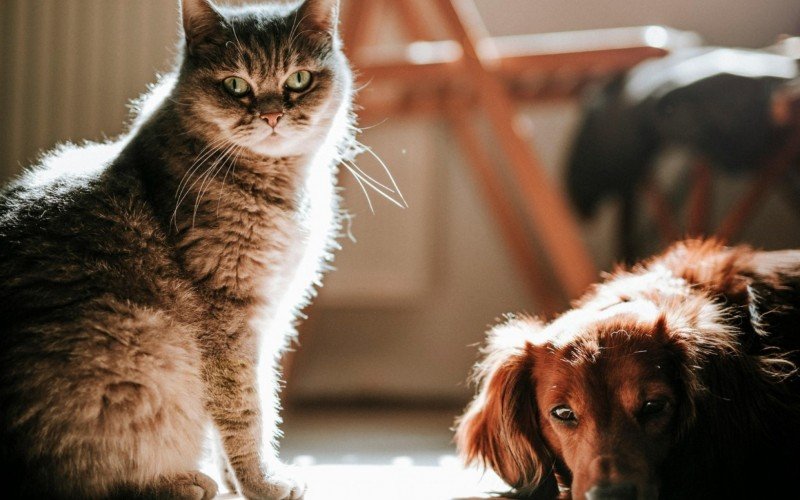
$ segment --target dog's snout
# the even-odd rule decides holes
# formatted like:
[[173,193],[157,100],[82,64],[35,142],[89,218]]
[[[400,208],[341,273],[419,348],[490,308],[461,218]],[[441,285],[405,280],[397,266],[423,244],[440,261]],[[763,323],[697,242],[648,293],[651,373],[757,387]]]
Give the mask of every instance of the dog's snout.
[[636,485],[632,483],[620,483],[618,484],[614,484],[599,486],[594,486],[586,492],[586,500],[636,500]]
[[586,500],[637,500],[637,487],[632,483],[617,483],[619,484],[605,485],[598,485],[591,488],[586,492]]

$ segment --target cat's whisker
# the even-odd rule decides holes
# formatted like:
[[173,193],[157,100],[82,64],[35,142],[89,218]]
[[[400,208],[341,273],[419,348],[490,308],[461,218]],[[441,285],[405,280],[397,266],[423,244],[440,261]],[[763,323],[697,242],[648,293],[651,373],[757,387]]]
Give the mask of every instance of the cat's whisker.
[[239,51],[240,57],[243,53],[243,50],[241,42],[239,39],[234,26],[232,24],[231,27],[234,37],[236,41],[237,50]]
[[290,47],[293,43],[293,35],[298,25],[297,17],[300,10],[296,10],[294,14],[293,20],[293,24],[288,37]]
[[295,13],[293,26],[289,36],[289,45],[291,46],[295,43],[296,36],[300,36],[296,32],[297,28],[308,18],[310,14],[304,15],[298,22],[297,18],[298,10]]
[[358,94],[361,91],[366,88],[373,82],[374,78],[371,77],[371,78],[359,86],[355,88],[354,89],[354,93]]
[[224,138],[219,138],[207,144],[198,154],[195,160],[186,171],[176,191],[176,198],[180,196],[181,191],[184,186],[184,182],[188,182],[189,178],[193,175],[195,167],[202,164],[213,152],[217,150],[217,147],[223,144],[227,140]]
[[[187,172],[184,176],[185,182],[182,180],[182,186],[176,196],[176,203],[172,218],[177,230],[177,216],[180,206],[189,194],[191,189],[203,176],[199,176],[190,186],[189,183],[194,175],[202,169],[206,162],[211,158],[214,153],[218,153],[221,151],[215,147],[209,150],[203,157],[202,159],[198,159],[195,166],[189,170]],[[224,140],[222,141],[216,141],[216,144],[223,144]]]
[[404,197],[388,167],[382,159],[369,147],[355,140],[356,144],[360,146],[363,150],[371,154],[380,164],[383,168],[401,199],[404,206],[403,208],[408,208],[408,204]]
[[369,206],[370,210],[373,214],[375,213],[370,196],[358,174],[353,171],[351,167],[347,164],[343,164],[353,175],[356,180],[360,186],[365,196]]
[[244,146],[239,146],[237,150],[234,152],[233,161],[231,161],[227,168],[221,184],[220,193],[218,199],[217,207],[216,212],[217,217],[219,217],[219,211],[221,204],[222,197],[223,197],[226,180],[233,169],[235,173],[235,165],[239,160],[243,151],[244,151]]
[[190,101],[183,101],[169,97],[170,98],[166,98],[171,102],[180,106],[190,106],[194,104]]
[[379,194],[386,199],[401,208],[408,208],[396,200],[391,196],[383,191],[379,186],[374,184],[360,174],[349,165],[348,164],[344,164],[360,184],[368,186],[375,192]]
[[193,206],[192,219],[192,227],[195,226],[197,214],[201,200],[203,199],[203,195],[206,188],[207,183],[213,176],[212,172],[216,170],[218,164],[226,157],[222,153],[212,164],[209,168],[208,168],[198,177],[198,181],[202,180],[201,184],[195,197],[195,202]]
[[357,164],[350,160],[342,160],[350,166],[358,171],[361,175],[369,180],[373,183],[392,193],[396,193],[396,191],[375,179],[362,170]]
[[310,29],[308,30],[304,30],[299,32],[295,34],[295,38],[299,37],[304,34],[307,33],[315,33],[318,31]]
[[352,231],[354,215],[350,213],[346,212],[342,214],[342,218],[347,221],[345,232],[345,236],[354,243],[357,243],[357,240],[355,236]]
[[228,139],[225,138],[218,138],[207,144],[200,152],[187,170],[187,172],[182,179],[177,191],[176,196],[180,193],[181,189],[185,187],[185,184],[194,173],[197,167],[201,166],[212,155],[220,150],[220,146],[224,145]]
[[225,173],[222,180],[220,188],[220,195],[218,199],[217,214],[219,213],[219,206],[221,202],[222,197],[224,193],[224,187],[231,170],[239,160],[242,152],[245,146],[237,146],[232,152],[229,156],[229,160],[225,162],[220,170],[224,169]]
[[200,187],[195,198],[194,209],[195,214],[197,214],[197,208],[207,189],[210,188],[214,178],[227,164],[236,145],[234,143],[228,147],[206,171],[202,174],[203,182],[200,183]]
[[352,127],[355,131],[360,133],[361,132],[365,130],[370,130],[377,127],[382,125],[387,122],[388,122],[389,118],[387,117],[379,122],[379,123],[373,125],[356,127]]
[[196,196],[193,212],[192,221],[192,227],[194,227],[200,203],[206,191],[210,186],[215,176],[224,166],[230,157],[230,153],[238,146],[235,144],[231,144],[220,156],[201,176],[203,180]]
[[209,180],[216,176],[219,171],[225,166],[231,157],[232,153],[238,146],[238,145],[234,143],[229,146],[225,151],[223,151],[217,161],[208,169],[204,175],[205,179],[201,184],[199,191],[201,197],[202,197],[204,190],[208,188],[206,184]]
[[177,215],[181,204],[188,194],[189,188],[188,184],[194,174],[201,169],[205,163],[214,153],[219,151],[216,147],[225,143],[226,139],[218,139],[213,141],[203,148],[193,164],[186,172],[182,178],[176,193],[176,205],[171,218],[177,230]]

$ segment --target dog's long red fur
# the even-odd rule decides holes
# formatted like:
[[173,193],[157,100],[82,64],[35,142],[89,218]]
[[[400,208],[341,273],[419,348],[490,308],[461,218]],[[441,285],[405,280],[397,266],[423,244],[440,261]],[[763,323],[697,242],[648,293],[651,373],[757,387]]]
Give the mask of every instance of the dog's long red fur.
[[800,469],[800,382],[795,365],[800,362],[800,251],[757,252],[745,247],[727,248],[713,241],[687,241],[629,270],[618,269],[559,318],[547,324],[528,317],[512,318],[490,331],[485,358],[477,367],[480,391],[458,422],[456,438],[460,452],[468,462],[480,462],[497,472],[513,489],[515,496],[542,498],[566,497],[635,499],[776,497],[791,489]]

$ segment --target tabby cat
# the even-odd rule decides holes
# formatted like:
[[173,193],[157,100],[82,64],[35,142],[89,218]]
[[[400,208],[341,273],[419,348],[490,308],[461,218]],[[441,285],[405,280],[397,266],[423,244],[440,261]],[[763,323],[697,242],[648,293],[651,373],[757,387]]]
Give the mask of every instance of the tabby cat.
[[211,498],[217,491],[216,481],[197,471],[208,428],[218,438],[235,486],[247,498],[276,499],[303,497],[305,486],[289,477],[275,456],[278,421],[276,360],[292,334],[295,316],[310,298],[330,255],[339,225],[335,179],[337,164],[354,150],[351,107],[352,77],[337,34],[338,0],[306,0],[299,5],[279,4],[220,9],[206,0],[182,0],[184,38],[176,71],[162,80],[143,101],[129,133],[112,143],[62,146],[0,192],[0,469],[17,481],[4,483],[5,494],[15,497],[60,498],[156,497]]

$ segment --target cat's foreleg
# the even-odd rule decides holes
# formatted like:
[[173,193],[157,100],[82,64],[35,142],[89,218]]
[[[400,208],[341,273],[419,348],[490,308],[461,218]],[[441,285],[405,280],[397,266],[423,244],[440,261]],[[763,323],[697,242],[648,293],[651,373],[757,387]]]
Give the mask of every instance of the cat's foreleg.
[[277,387],[277,379],[274,371],[268,374],[259,373],[257,349],[253,340],[249,345],[230,346],[223,352],[216,352],[213,359],[208,361],[206,378],[209,385],[209,409],[220,435],[225,453],[233,470],[241,493],[249,499],[298,499],[303,497],[306,485],[285,476],[279,469],[271,443],[273,436],[268,434],[273,426],[263,425],[264,416],[272,415],[275,409],[261,404],[258,376],[272,376],[271,381],[262,381],[263,390],[269,390],[265,386]]
[[216,483],[220,485],[219,493],[235,493],[237,489],[233,471],[222,447],[222,442],[215,426],[209,425],[206,431],[206,436],[203,457],[201,458],[199,470],[213,479]]

